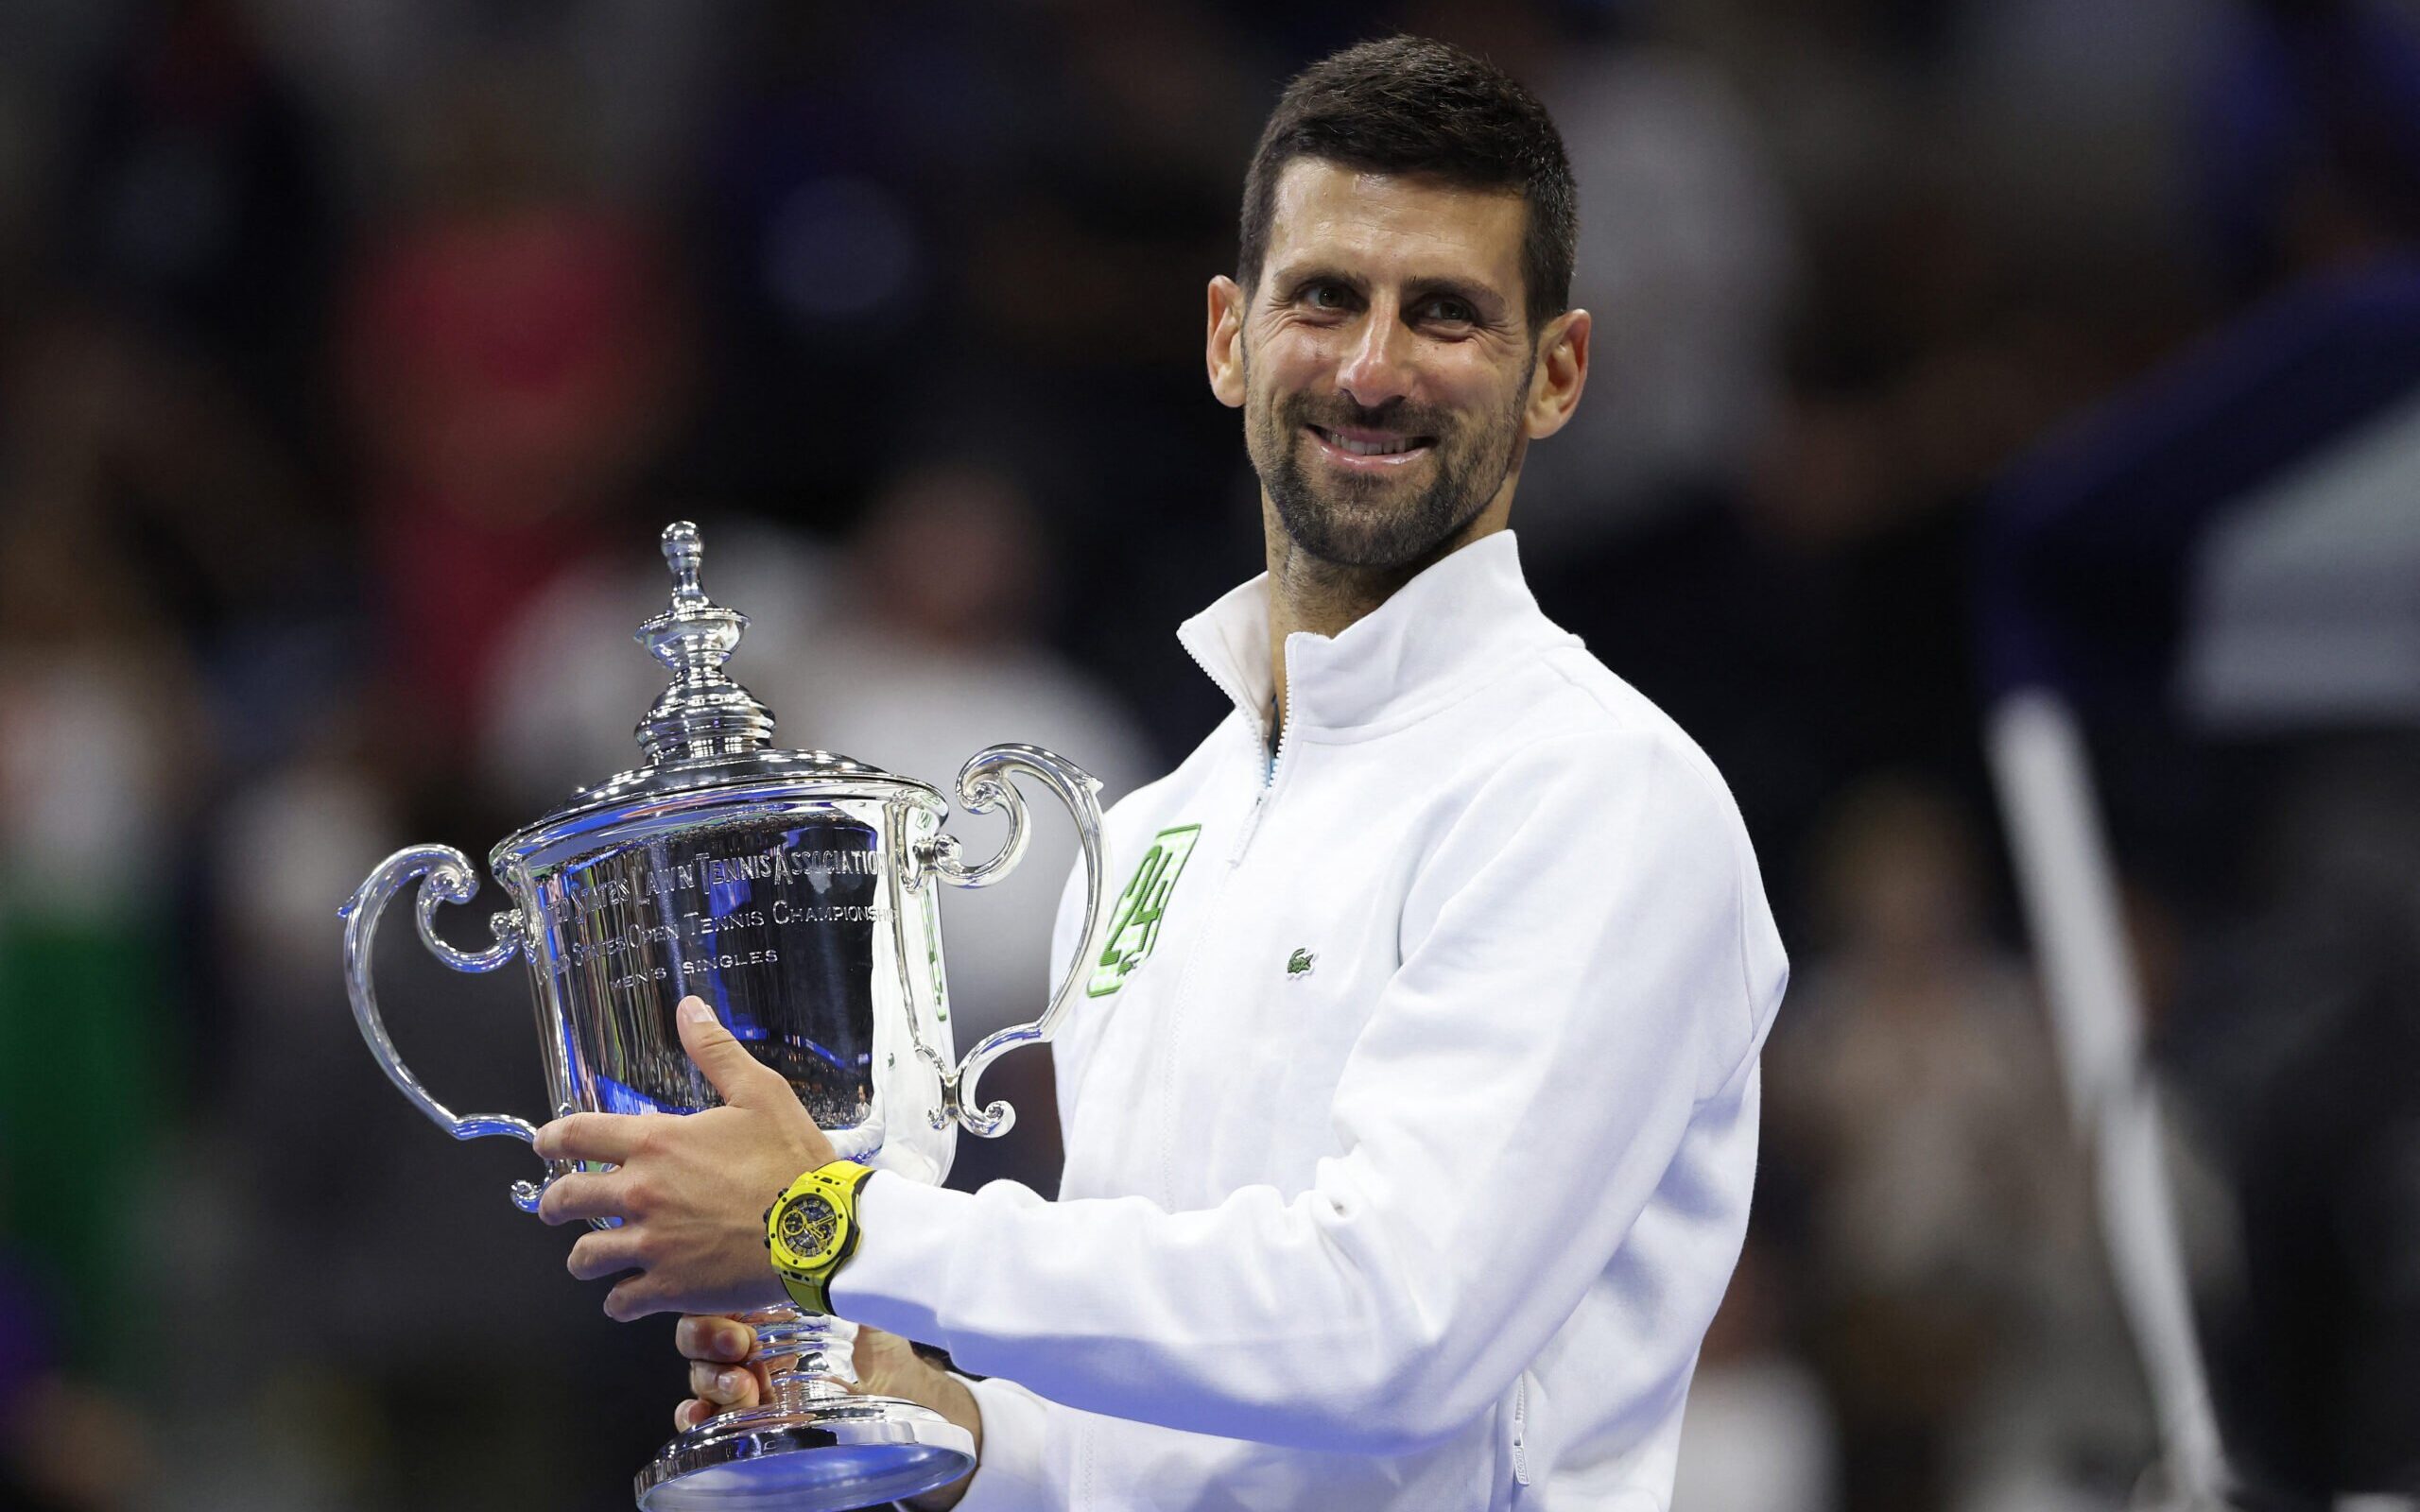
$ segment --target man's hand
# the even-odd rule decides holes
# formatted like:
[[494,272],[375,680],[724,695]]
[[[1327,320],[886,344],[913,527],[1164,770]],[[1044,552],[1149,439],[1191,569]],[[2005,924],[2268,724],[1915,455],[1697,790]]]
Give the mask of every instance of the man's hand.
[[[763,1364],[749,1362],[756,1341],[752,1328],[727,1316],[686,1316],[676,1327],[676,1346],[690,1363],[690,1389],[696,1396],[681,1403],[674,1412],[676,1430],[686,1431],[719,1412],[756,1405],[765,1399],[767,1387]],[[857,1394],[894,1397],[925,1405],[968,1431],[974,1439],[979,1464],[983,1435],[978,1403],[961,1380],[924,1361],[901,1337],[859,1325],[854,1357]],[[962,1499],[972,1475],[903,1503],[918,1512],[943,1512]]]
[[547,1159],[612,1163],[618,1170],[567,1174],[548,1185],[539,1213],[549,1225],[592,1218],[619,1217],[621,1227],[587,1233],[574,1245],[566,1263],[573,1276],[588,1280],[637,1270],[614,1287],[604,1302],[607,1315],[625,1322],[657,1312],[707,1313],[785,1303],[788,1298],[766,1255],[763,1213],[798,1175],[833,1160],[836,1152],[781,1075],[753,1059],[701,1000],[690,996],[679,1005],[679,1033],[690,1057],[724,1099],[726,1106],[683,1115],[577,1113],[541,1127],[534,1147]]

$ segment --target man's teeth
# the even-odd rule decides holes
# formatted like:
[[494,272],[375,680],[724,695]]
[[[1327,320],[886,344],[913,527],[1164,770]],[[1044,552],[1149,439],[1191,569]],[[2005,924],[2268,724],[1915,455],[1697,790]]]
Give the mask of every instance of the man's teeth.
[[1333,432],[1325,434],[1333,445],[1354,455],[1387,455],[1399,454],[1412,450],[1417,443],[1410,438],[1397,438],[1380,441],[1361,441]]

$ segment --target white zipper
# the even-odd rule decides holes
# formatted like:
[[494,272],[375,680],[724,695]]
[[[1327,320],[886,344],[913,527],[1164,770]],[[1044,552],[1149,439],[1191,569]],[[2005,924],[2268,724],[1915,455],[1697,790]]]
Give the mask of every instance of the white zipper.
[[1526,1449],[1527,1374],[1516,1377],[1516,1391],[1512,1416],[1512,1430],[1511,1441],[1511,1457],[1514,1482],[1525,1486],[1530,1484]]
[[1289,698],[1279,730],[1277,744],[1271,755],[1267,777],[1252,809],[1239,827],[1238,836],[1229,857],[1230,868],[1241,862],[1284,774],[1294,713],[1294,702]]
[[[1286,712],[1279,727],[1277,743],[1270,756],[1269,768],[1253,806],[1238,828],[1238,834],[1227,859],[1230,868],[1240,863],[1283,772],[1294,717],[1294,699],[1286,700]],[[1244,697],[1232,683],[1187,644],[1186,649],[1212,682],[1229,696],[1232,702],[1252,720],[1258,740],[1259,721],[1251,714]]]

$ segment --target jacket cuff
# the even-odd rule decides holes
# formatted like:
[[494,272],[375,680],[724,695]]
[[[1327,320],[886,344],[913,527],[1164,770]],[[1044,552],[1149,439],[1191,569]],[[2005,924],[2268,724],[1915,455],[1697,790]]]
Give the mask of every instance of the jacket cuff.
[[984,1211],[972,1194],[929,1185],[879,1170],[859,1188],[856,1202],[860,1234],[856,1250],[832,1277],[829,1293],[833,1312],[851,1320],[946,1349],[951,1344],[939,1328],[939,1314],[951,1284],[951,1267],[966,1246],[982,1247],[978,1225]]
[[982,1441],[979,1462],[956,1512],[1028,1512],[1049,1505],[1044,1454],[1047,1409],[1042,1400],[1013,1383],[996,1379],[966,1382],[977,1402],[982,1419]]

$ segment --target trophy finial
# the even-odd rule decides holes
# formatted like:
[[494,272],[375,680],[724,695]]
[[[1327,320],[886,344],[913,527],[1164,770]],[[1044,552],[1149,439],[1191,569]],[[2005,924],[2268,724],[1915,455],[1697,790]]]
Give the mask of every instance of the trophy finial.
[[674,600],[676,605],[703,604],[707,602],[699,581],[702,552],[700,533],[695,524],[683,520],[668,524],[661,534],[662,552],[675,577]]
[[701,534],[693,523],[683,521],[666,526],[660,545],[676,582],[667,608],[642,625],[634,637],[674,675],[671,685],[659,696],[634,732],[651,764],[677,758],[737,754],[765,747],[774,725],[770,712],[723,671],[723,664],[740,642],[748,618],[709,599],[699,583],[702,554]]

